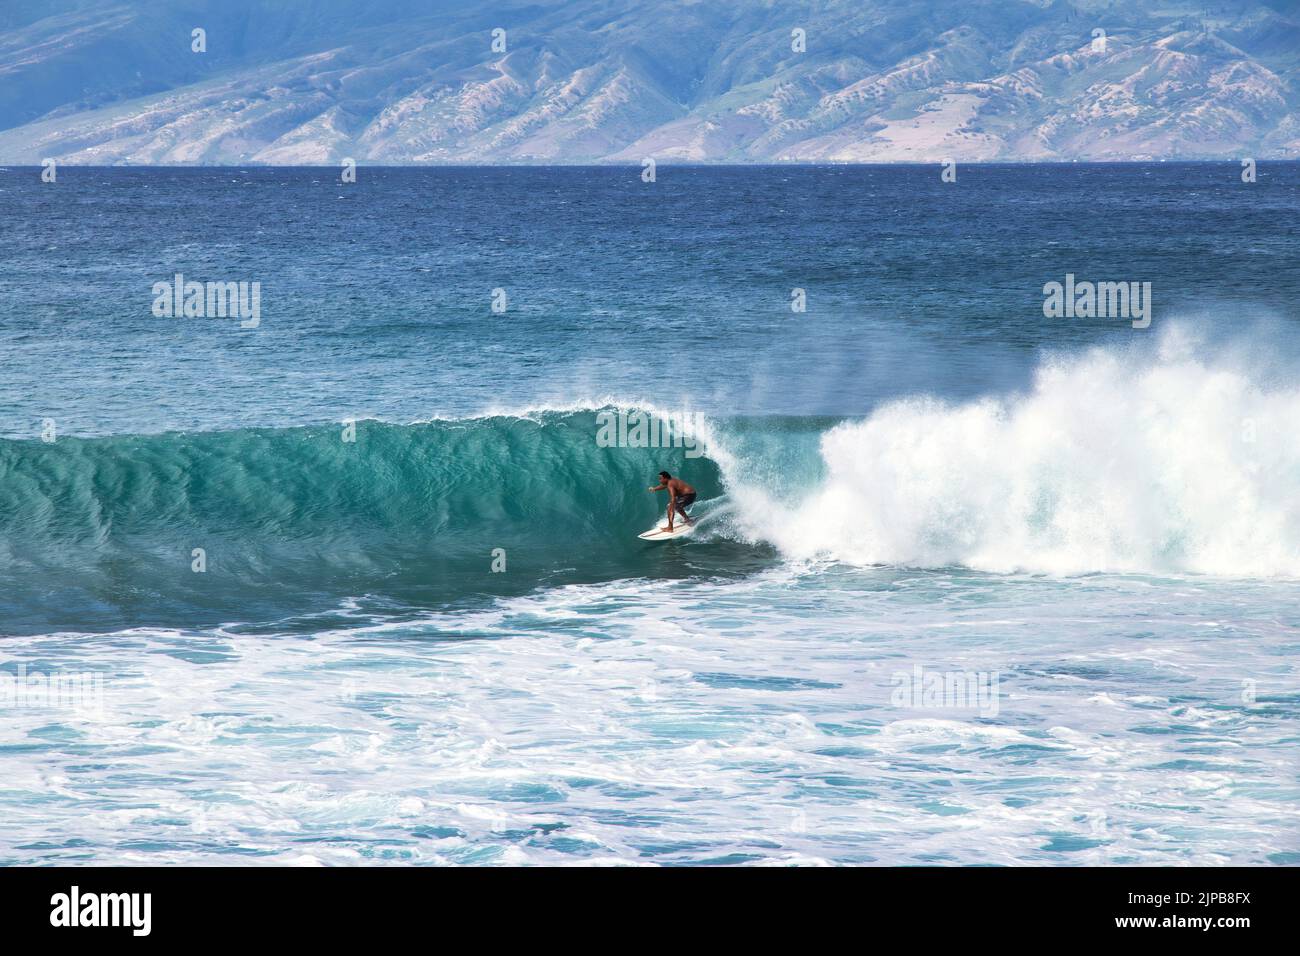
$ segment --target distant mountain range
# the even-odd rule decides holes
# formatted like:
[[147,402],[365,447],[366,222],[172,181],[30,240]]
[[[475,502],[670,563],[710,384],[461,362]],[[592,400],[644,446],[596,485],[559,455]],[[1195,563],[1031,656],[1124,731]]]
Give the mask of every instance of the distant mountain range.
[[[510,163],[669,162],[819,162],[1300,158],[1300,15],[1297,0],[697,0],[539,0],[529,3],[420,0],[45,0],[0,7],[0,164],[37,163],[47,157],[82,164],[334,164],[349,156],[363,163]],[[191,52],[193,29],[205,30],[207,52]]]

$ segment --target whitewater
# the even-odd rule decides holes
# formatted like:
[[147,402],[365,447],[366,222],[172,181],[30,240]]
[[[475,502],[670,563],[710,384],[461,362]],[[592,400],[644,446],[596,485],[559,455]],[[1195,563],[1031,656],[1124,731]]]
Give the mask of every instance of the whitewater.
[[[1050,358],[1027,394],[954,406],[926,398],[895,402],[863,421],[846,422],[824,433],[819,446],[825,478],[791,521],[746,523],[752,535],[768,535],[786,556],[822,556],[846,562],[1066,574],[1092,571],[1179,572],[1247,578],[1300,577],[1300,453],[1295,422],[1300,421],[1300,387],[1261,385],[1249,369],[1203,359],[1204,344],[1175,325],[1153,353],[1095,349],[1083,356]],[[742,492],[749,513],[772,510],[772,502]]]

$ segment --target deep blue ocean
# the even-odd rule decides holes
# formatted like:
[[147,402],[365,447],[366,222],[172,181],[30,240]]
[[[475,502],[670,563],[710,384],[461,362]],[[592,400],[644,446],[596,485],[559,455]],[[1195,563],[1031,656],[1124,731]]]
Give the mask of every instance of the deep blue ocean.
[[[1231,164],[961,166],[950,183],[932,166],[660,167],[653,183],[636,168],[362,168],[349,184],[333,168],[60,169],[53,184],[31,168],[0,168],[0,770],[0,863],[1053,863],[1057,864],[1300,863],[1296,821],[1300,516],[1300,164],[1260,164],[1256,183]],[[1149,282],[1148,315],[1045,316],[1045,285]],[[160,314],[157,285],[256,282],[257,316]],[[696,485],[700,529],[683,541],[648,545],[635,536],[662,517],[665,498],[646,491],[664,468]]]

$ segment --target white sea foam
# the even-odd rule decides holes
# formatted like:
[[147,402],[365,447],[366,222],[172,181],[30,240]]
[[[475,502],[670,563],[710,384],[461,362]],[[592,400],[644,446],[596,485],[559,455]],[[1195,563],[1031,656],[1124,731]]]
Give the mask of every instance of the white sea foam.
[[[6,812],[0,815],[0,863],[609,863],[1150,863],[1293,862],[1294,660],[1283,653],[1291,634],[1232,609],[1267,598],[1280,616],[1295,617],[1295,598],[1261,582],[1207,584],[1176,605],[1132,576],[1070,578],[841,569],[793,577],[785,567],[733,581],[624,581],[550,589],[471,610],[303,636],[154,630],[8,639],[11,658],[106,672],[105,711],[95,717],[23,707],[0,713],[4,738],[24,745],[9,756]],[[957,702],[897,701],[892,675],[915,664],[931,669],[1000,673],[1001,702],[994,718]],[[1188,626],[1211,617],[1225,623],[1216,631]]]
[[865,420],[833,427],[821,440],[826,480],[789,515],[768,489],[740,483],[732,490],[741,505],[739,527],[747,536],[772,541],[789,557],[827,557],[852,563],[1077,573],[1100,571],[1179,571],[1239,577],[1300,576],[1300,386],[1263,387],[1248,370],[1206,359],[1186,336],[1174,331],[1152,356],[1100,349],[1044,365],[1029,393],[954,406],[924,398],[890,403]]

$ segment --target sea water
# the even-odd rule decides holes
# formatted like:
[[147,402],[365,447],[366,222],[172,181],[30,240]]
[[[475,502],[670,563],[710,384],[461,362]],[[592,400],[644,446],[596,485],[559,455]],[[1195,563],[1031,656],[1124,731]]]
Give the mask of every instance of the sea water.
[[[331,169],[77,169],[0,172],[0,863],[903,863],[1018,864],[1297,863],[1296,732],[1300,551],[1300,362],[1296,362],[1300,166],[1264,164],[1251,184],[1231,164],[1168,165],[964,166],[946,183],[937,167],[660,168],[652,184],[635,168],[365,169],[348,185]],[[1149,328],[1124,315],[1046,315],[1045,286],[1067,281],[1151,283]],[[257,283],[260,315],[156,313],[157,284]],[[638,541],[666,503],[646,490],[664,468],[696,485],[701,529],[682,543]],[[611,415],[634,422],[614,443],[599,438]]]

